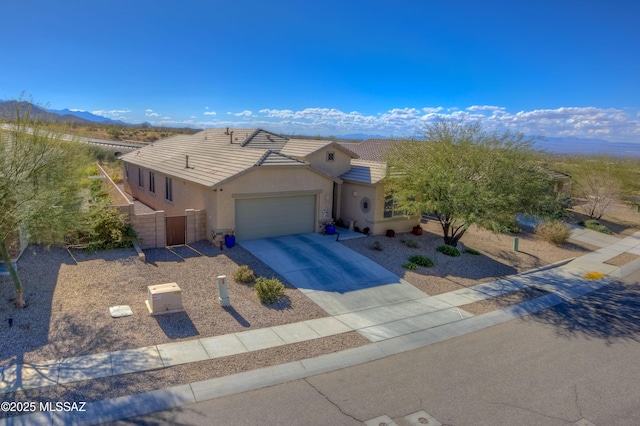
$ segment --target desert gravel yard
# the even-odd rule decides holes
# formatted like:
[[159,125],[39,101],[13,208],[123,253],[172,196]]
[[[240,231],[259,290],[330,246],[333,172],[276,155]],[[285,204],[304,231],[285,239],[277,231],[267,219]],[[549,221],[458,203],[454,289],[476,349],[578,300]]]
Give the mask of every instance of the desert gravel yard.
[[[200,242],[187,247],[146,251],[147,263],[140,262],[134,249],[107,251],[89,255],[81,251],[30,246],[19,261],[19,270],[25,285],[28,309],[18,310],[12,306],[13,290],[9,277],[0,277],[3,298],[0,303],[0,366],[148,346],[194,338],[219,335],[324,317],[326,313],[284,279],[240,246],[222,252],[207,242]],[[573,241],[557,246],[541,241],[528,229],[518,235],[520,251],[513,252],[513,236],[496,234],[472,227],[461,240],[464,246],[480,251],[480,255],[465,253],[454,259],[434,250],[443,243],[438,222],[430,221],[423,225],[423,235],[397,234],[395,238],[373,236],[343,241],[344,245],[368,257],[429,295],[434,295],[470,286],[584,254],[595,247]],[[7,401],[40,400],[90,401],[110,398],[227,375],[330,353],[367,344],[368,340],[354,331],[324,338],[212,360],[149,371],[4,394],[0,398]],[[275,306],[264,306],[258,300],[251,286],[235,283],[231,275],[240,264],[247,264],[260,276],[281,278],[286,287],[286,297]],[[146,307],[147,285],[175,282],[183,289],[183,303],[187,312],[150,317]],[[540,289],[526,289],[469,305],[462,307],[477,315],[544,294]],[[224,309],[218,303],[217,275],[227,275],[232,309]],[[434,267],[407,271],[402,267],[414,253],[425,255],[435,262]],[[109,315],[109,306],[128,305],[133,309],[133,316],[114,319]],[[376,241],[382,250],[372,249]]]
[[[598,247],[570,241],[559,246],[542,241],[530,230],[525,229],[516,235],[497,234],[472,226],[461,239],[464,246],[479,251],[480,255],[462,253],[460,257],[451,257],[435,251],[437,247],[443,244],[442,231],[438,222],[431,220],[422,225],[423,233],[420,237],[410,233],[398,234],[393,238],[378,236],[342,241],[344,245],[368,257],[429,295],[435,295],[494,280],[555,262],[579,256]],[[426,256],[436,263],[432,268],[420,267],[413,272],[403,268],[409,257],[417,254]],[[513,236],[519,237],[519,252],[513,250]],[[411,242],[417,244],[417,248],[410,248]],[[381,250],[373,249],[376,243]]]
[[[226,334],[328,316],[325,312],[280,277],[287,287],[284,299],[275,306],[262,306],[250,285],[234,283],[232,276],[239,264],[250,264],[258,276],[279,276],[239,246],[222,252],[205,241],[192,245],[201,255],[186,247],[176,247],[172,252],[166,249],[146,251],[147,263],[140,262],[134,249],[106,251],[90,255],[80,250],[67,250],[53,247],[48,251],[39,246],[29,246],[19,261],[19,271],[25,286],[28,307],[21,311],[12,307],[13,288],[9,277],[0,277],[4,299],[0,305],[0,338],[3,343],[0,349],[0,365],[7,365],[20,357],[24,363],[155,345],[185,339]],[[185,312],[150,317],[146,306],[147,285],[175,282],[182,288]],[[216,279],[217,275],[227,275],[232,309],[222,308],[218,301],[218,288]],[[130,305],[133,316],[114,319],[110,316],[109,306]],[[13,327],[7,327],[9,317],[13,319]]]

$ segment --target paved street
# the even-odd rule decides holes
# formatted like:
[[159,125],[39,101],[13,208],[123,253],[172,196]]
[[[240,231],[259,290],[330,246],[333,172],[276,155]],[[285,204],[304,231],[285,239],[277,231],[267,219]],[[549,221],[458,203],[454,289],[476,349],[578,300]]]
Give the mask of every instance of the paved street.
[[640,365],[637,361],[640,347],[640,272],[635,272],[619,283],[613,283],[589,295],[528,316],[447,341],[341,370],[258,390],[203,402],[116,423],[177,424],[291,425],[360,425],[371,419],[386,415],[399,426],[411,424],[404,417],[423,410],[444,425],[469,425],[628,425],[640,425]]

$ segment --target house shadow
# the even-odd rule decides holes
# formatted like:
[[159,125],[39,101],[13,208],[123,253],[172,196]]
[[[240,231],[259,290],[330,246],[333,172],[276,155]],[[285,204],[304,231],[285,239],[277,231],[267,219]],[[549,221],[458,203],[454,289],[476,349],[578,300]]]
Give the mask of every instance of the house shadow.
[[196,327],[186,312],[177,312],[175,313],[163,314],[155,316],[154,317],[158,324],[165,334],[169,339],[186,338],[196,336],[200,334]]
[[640,341],[640,285],[626,284],[614,282],[582,297],[566,301],[550,308],[522,317],[526,321],[533,321],[551,325],[555,328],[557,334],[568,338],[582,336],[601,339],[610,344],[618,340],[630,339],[636,341]]
[[146,259],[146,263],[157,266],[157,263],[164,262],[184,262],[184,259],[177,254],[171,250],[167,248],[156,248],[154,249],[145,249],[144,251]]

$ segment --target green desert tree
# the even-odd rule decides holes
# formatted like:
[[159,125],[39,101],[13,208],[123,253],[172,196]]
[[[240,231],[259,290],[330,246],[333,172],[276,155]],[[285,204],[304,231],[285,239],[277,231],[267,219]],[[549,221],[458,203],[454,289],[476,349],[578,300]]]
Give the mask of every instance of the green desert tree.
[[401,142],[390,149],[387,154],[388,174],[385,183],[385,192],[394,198],[395,206],[410,214],[433,213],[438,219],[442,228],[445,244],[454,246],[473,223],[498,233],[507,230],[514,222],[517,213],[549,216],[558,213],[561,209],[557,196],[550,191],[552,175],[544,168],[539,156],[532,148],[532,142],[520,134],[484,130],[479,123],[441,120],[427,126],[424,140],[410,140]]
[[10,261],[10,250],[19,232],[26,233],[30,242],[50,244],[61,242],[68,231],[75,226],[81,213],[82,194],[80,190],[81,174],[89,159],[81,148],[71,142],[61,140],[58,133],[51,131],[51,127],[32,118],[29,110],[17,110],[11,125],[0,131],[0,250],[3,262],[8,269],[16,290],[16,306],[22,308],[26,306],[24,298],[24,289],[21,279]]

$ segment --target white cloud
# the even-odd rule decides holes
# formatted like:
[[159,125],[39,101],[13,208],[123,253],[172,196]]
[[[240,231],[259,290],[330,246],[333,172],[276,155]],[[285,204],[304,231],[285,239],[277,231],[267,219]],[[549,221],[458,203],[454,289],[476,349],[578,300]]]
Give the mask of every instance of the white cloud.
[[121,120],[125,121],[129,118],[124,114],[128,114],[132,111],[128,109],[120,109],[118,110],[114,109],[112,110],[101,110],[91,111],[92,114],[100,116],[117,120]]
[[209,115],[213,116],[217,115],[215,111],[209,111],[202,113],[205,115]]
[[530,136],[545,136],[550,137],[565,136],[603,138],[612,141],[640,142],[640,115],[633,112],[628,113],[618,109],[605,109],[594,107],[565,107],[554,109],[541,109],[528,111],[510,112],[501,106],[475,105],[466,107],[405,107],[393,108],[386,111],[367,114],[356,111],[347,112],[332,108],[311,107],[299,110],[264,108],[255,115],[249,110],[238,113],[227,112],[225,120],[180,122],[176,121],[167,124],[206,127],[234,126],[259,127],[282,133],[304,135],[341,135],[353,133],[401,137],[421,135],[425,125],[440,118],[479,121],[488,129],[507,129],[524,133]]
[[234,116],[243,117],[250,117],[253,115],[252,112],[253,111],[246,110],[241,112],[233,114]]
[[467,107],[466,110],[469,111],[475,112],[476,111],[501,111],[506,109],[503,107],[484,105],[472,105],[474,106]]
[[145,116],[148,117],[159,117],[160,115],[159,113],[155,112],[151,109],[146,109],[145,112]]
[[69,110],[73,112],[87,112],[84,110],[80,109],[70,108]]

